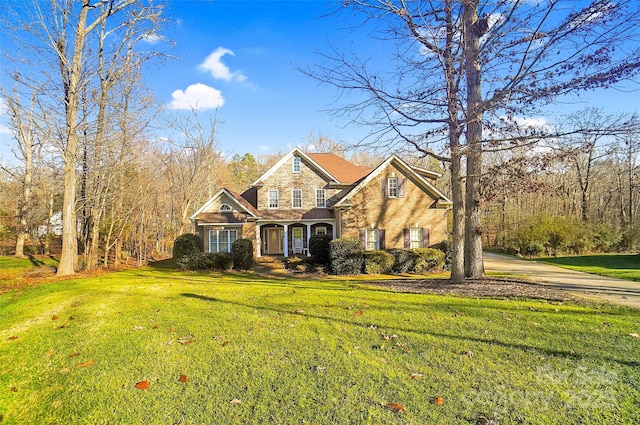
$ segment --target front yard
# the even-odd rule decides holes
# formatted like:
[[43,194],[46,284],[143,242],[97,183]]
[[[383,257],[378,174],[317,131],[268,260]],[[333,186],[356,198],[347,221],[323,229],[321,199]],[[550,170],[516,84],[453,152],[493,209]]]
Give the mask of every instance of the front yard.
[[250,273],[208,275],[148,267],[81,279],[62,280],[0,294],[0,424],[202,424],[219,423],[230,424],[433,423],[437,424],[488,423],[504,424],[637,423],[640,415],[640,311],[616,307],[514,299],[488,299],[399,293],[362,288],[353,282],[333,280],[269,279]]
[[578,271],[640,282],[640,256],[635,254],[599,254],[597,255],[569,256],[559,257],[546,257],[539,259],[539,261],[553,265]]

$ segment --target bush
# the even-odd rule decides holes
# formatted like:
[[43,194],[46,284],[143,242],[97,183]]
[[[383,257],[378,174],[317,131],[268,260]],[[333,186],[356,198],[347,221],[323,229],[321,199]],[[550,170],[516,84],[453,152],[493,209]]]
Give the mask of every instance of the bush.
[[330,246],[331,238],[327,235],[312,235],[309,240],[309,252],[311,256],[311,260],[314,264],[318,264],[327,265],[330,263]]
[[174,242],[173,251],[173,259],[177,261],[181,257],[199,253],[203,252],[203,244],[202,239],[198,235],[192,234],[183,234],[178,236]]
[[441,250],[430,248],[418,248],[411,250],[414,252],[416,259],[415,267],[413,271],[415,273],[423,273],[431,270],[443,268],[445,261],[445,253]]
[[412,273],[415,269],[416,265],[417,257],[416,253],[411,250],[407,249],[389,249],[388,253],[394,256],[394,263],[392,271],[396,273]]
[[300,273],[309,272],[313,271],[313,266],[310,260],[306,257],[293,256],[287,258],[284,265],[286,269],[292,272],[296,273]]
[[334,274],[358,274],[362,272],[364,260],[364,250],[359,240],[358,239],[342,238],[335,239],[330,242],[330,253],[331,269]]
[[221,271],[232,269],[233,263],[231,254],[225,253],[206,253],[201,252],[188,255],[182,256],[175,260],[181,270],[205,271],[203,270]]
[[378,250],[376,251],[366,251],[364,254],[364,269],[365,273],[370,274],[387,274],[391,272],[395,261],[394,255],[384,251]]
[[250,269],[253,265],[254,260],[253,253],[253,242],[248,239],[238,239],[232,243],[231,255],[233,263],[233,267],[238,270],[246,270]]

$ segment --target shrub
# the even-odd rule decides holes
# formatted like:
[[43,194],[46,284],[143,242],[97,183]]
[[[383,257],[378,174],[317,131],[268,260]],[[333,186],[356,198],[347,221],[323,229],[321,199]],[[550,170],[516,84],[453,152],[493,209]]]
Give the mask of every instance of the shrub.
[[364,250],[359,240],[358,239],[342,238],[335,239],[330,242],[330,253],[331,269],[334,274],[358,274],[362,272],[364,260]]
[[173,259],[177,261],[181,257],[185,256],[189,256],[192,254],[201,253],[203,250],[203,244],[202,240],[198,235],[192,234],[183,234],[178,236],[174,242],[173,253]]
[[240,270],[247,270],[251,268],[253,264],[254,259],[253,254],[253,242],[248,239],[239,239],[234,241],[232,245],[231,254],[234,268]]
[[292,272],[296,273],[300,273],[309,272],[313,270],[313,266],[310,260],[306,257],[293,256],[287,258],[284,265],[286,269]]
[[418,248],[411,250],[414,252],[416,259],[415,267],[413,272],[417,273],[421,273],[436,269],[442,269],[445,262],[445,253],[441,250],[430,248]]
[[387,274],[391,272],[395,261],[394,255],[384,251],[378,250],[376,251],[366,251],[364,254],[364,267],[365,273],[370,274]]
[[188,255],[182,256],[175,260],[180,270],[187,270],[202,271],[206,270],[221,271],[227,270],[232,268],[233,262],[231,254],[225,253],[206,253],[201,252]]
[[314,264],[318,264],[327,265],[330,263],[330,246],[331,238],[327,235],[312,235],[309,240],[309,252],[311,256],[311,260]]
[[389,249],[388,253],[394,256],[394,263],[392,271],[396,273],[412,273],[415,269],[417,257],[415,253],[411,250],[407,249]]

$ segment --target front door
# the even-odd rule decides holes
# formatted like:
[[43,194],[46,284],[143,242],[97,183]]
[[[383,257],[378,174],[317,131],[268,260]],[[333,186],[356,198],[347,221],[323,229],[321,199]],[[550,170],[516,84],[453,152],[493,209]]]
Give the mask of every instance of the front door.
[[265,228],[265,239],[266,245],[265,254],[272,255],[280,255],[284,253],[283,246],[283,228]]

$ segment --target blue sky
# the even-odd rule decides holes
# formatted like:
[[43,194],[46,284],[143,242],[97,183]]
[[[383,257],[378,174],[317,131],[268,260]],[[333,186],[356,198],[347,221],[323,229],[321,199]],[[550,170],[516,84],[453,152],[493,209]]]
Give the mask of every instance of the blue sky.
[[[370,38],[366,30],[351,28],[344,15],[322,17],[339,6],[338,0],[248,1],[167,0],[166,16],[170,21],[159,38],[150,41],[176,43],[169,53],[177,58],[149,66],[145,74],[146,81],[160,103],[180,114],[190,113],[187,109],[197,101],[200,118],[206,118],[218,108],[217,139],[221,150],[227,154],[250,152],[256,155],[284,151],[307,140],[309,134],[326,136],[338,141],[353,143],[365,137],[370,130],[333,117],[327,110],[336,108],[337,90],[300,73],[295,67],[308,68],[321,61],[316,52],[330,53],[330,45],[345,50],[353,49],[365,58],[383,48],[382,42]],[[612,112],[639,110],[640,84],[627,83],[624,88],[587,93],[568,99],[551,109],[563,112],[588,106],[602,106]],[[13,144],[5,116],[0,118],[0,157],[8,158],[7,147]],[[158,138],[170,135],[164,128],[156,128],[149,136]],[[553,119],[549,117],[529,117],[540,120]]]

